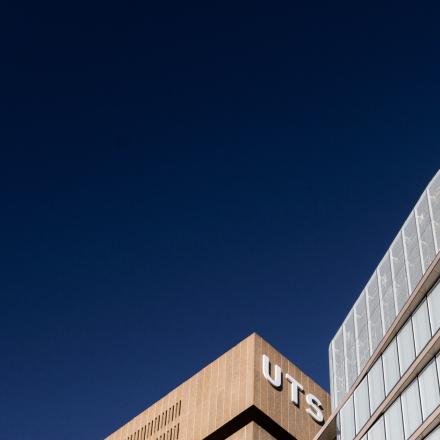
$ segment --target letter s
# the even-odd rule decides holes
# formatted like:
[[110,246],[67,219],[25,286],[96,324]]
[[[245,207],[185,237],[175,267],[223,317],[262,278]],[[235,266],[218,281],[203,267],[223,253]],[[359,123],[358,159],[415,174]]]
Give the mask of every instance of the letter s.
[[322,413],[323,408],[322,404],[318,398],[312,394],[307,394],[306,397],[306,401],[309,406],[310,407],[306,409],[306,411],[316,422],[320,424],[323,423],[324,419],[323,412]]

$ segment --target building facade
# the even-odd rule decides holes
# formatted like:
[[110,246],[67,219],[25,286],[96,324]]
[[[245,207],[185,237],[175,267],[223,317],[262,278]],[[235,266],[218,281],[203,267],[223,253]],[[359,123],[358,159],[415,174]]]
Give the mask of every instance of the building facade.
[[428,185],[338,331],[329,346],[330,381],[333,414],[317,437],[321,440],[333,438],[336,433],[337,440],[414,440],[419,439],[440,440],[440,379],[440,285],[438,281],[440,274],[440,171]]
[[331,342],[329,348],[330,396],[300,370],[260,337],[253,334],[111,435],[106,440],[263,440],[280,439],[293,440],[440,440],[440,170],[428,185]]
[[225,439],[238,440],[261,440],[282,439],[313,440],[325,421],[330,415],[330,395],[258,335],[253,334],[244,340],[109,436],[106,440],[221,440]]

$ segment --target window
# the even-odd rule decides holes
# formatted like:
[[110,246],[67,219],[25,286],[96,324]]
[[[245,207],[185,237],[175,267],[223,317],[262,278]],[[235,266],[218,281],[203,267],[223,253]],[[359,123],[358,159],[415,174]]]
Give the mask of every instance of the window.
[[388,252],[383,259],[380,264],[378,268],[378,275],[380,291],[380,296],[382,308],[382,312],[384,331],[384,335],[389,328],[394,320],[396,316],[396,309],[394,296],[392,274],[391,269],[390,256]]
[[440,384],[440,355],[439,353],[436,357],[437,368],[439,381]]
[[366,302],[366,295],[365,290],[361,295],[355,306],[355,317],[356,339],[356,343],[358,363],[358,367],[359,373],[363,369],[367,362],[370,356],[370,352],[368,332],[368,322]]
[[336,400],[336,406],[341,400],[344,396],[346,391],[346,387],[345,362],[344,345],[342,327],[341,328],[336,335],[333,341],[334,363],[333,361],[334,373],[334,381]]
[[400,378],[399,368],[396,339],[394,339],[385,351],[382,356],[383,362],[384,380],[385,388],[385,394],[388,395],[391,390]]
[[440,395],[438,378],[436,364],[434,359],[423,371],[419,376],[418,380],[419,380],[420,395],[423,420],[425,420],[440,403]]
[[385,398],[384,389],[384,383],[382,363],[382,359],[380,357],[373,366],[368,374],[368,382],[371,414],[375,411]]
[[355,420],[356,428],[356,432],[359,432],[366,422],[370,416],[369,402],[368,393],[368,385],[367,378],[366,376],[356,389],[354,393]]
[[369,282],[367,286],[367,301],[368,321],[370,340],[370,344],[371,352],[372,354],[380,342],[383,336],[383,332],[381,315],[378,282],[377,277],[377,273],[375,272]]
[[354,412],[353,399],[352,395],[349,400],[344,405],[340,412],[340,420],[341,440],[352,440],[355,436]]
[[385,436],[384,421],[382,416],[371,428],[368,433],[368,440],[385,440]]
[[435,430],[430,433],[425,439],[426,440],[440,440],[440,426],[438,426]]
[[415,356],[414,341],[412,324],[411,319],[409,319],[397,336],[398,351],[400,368],[400,374],[403,375],[414,360]]
[[422,276],[422,272],[420,252],[417,234],[417,229],[414,210],[410,215],[403,227],[403,239],[406,255],[408,274],[408,280],[410,288],[410,292],[413,292],[419,281]]
[[403,426],[401,404],[399,397],[390,407],[384,414],[386,435],[386,440],[402,440],[404,437]]
[[417,379],[412,382],[410,386],[402,393],[401,398],[405,436],[407,440],[422,423],[421,413],[419,392]]
[[346,388],[349,389],[353,384],[358,374],[357,364],[356,347],[355,331],[354,316],[354,310],[352,310],[343,326],[344,342],[345,361],[346,381]]
[[396,300],[396,306],[397,314],[402,309],[408,297],[408,285],[406,273],[404,252],[403,247],[402,235],[401,231],[396,238],[391,248],[391,263],[393,270],[394,287]]
[[428,301],[430,320],[433,334],[437,332],[440,327],[440,283],[438,283],[428,296]]
[[415,341],[416,355],[418,355],[425,346],[431,337],[431,333],[429,320],[428,309],[426,299],[419,307],[412,317],[414,329],[414,337]]

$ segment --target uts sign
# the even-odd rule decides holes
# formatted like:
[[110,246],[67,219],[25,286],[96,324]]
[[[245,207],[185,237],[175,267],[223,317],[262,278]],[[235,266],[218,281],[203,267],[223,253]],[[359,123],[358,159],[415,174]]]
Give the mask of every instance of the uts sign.
[[[316,396],[310,393],[304,393],[304,387],[290,375],[286,373],[285,376],[286,381],[290,383],[290,401],[299,408],[300,406],[300,393],[305,394],[305,399],[308,406],[305,411],[318,423],[322,424],[324,420],[322,403],[320,401]],[[271,384],[276,389],[281,390],[283,385],[283,377],[281,367],[275,364],[272,372],[271,364],[268,356],[263,354],[262,359],[262,365],[263,375]]]

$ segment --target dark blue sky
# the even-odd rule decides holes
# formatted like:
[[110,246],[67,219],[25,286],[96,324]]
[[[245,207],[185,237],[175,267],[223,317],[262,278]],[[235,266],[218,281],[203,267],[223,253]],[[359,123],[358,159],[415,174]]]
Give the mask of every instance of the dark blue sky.
[[0,222],[0,340],[2,351],[0,366],[1,437],[11,439],[101,439],[255,330],[327,388],[328,384],[327,345],[422,191],[439,166],[440,114],[439,9],[398,2],[381,5],[331,2],[306,6],[296,3],[170,4],[87,3],[17,4],[5,7],[1,15]]

